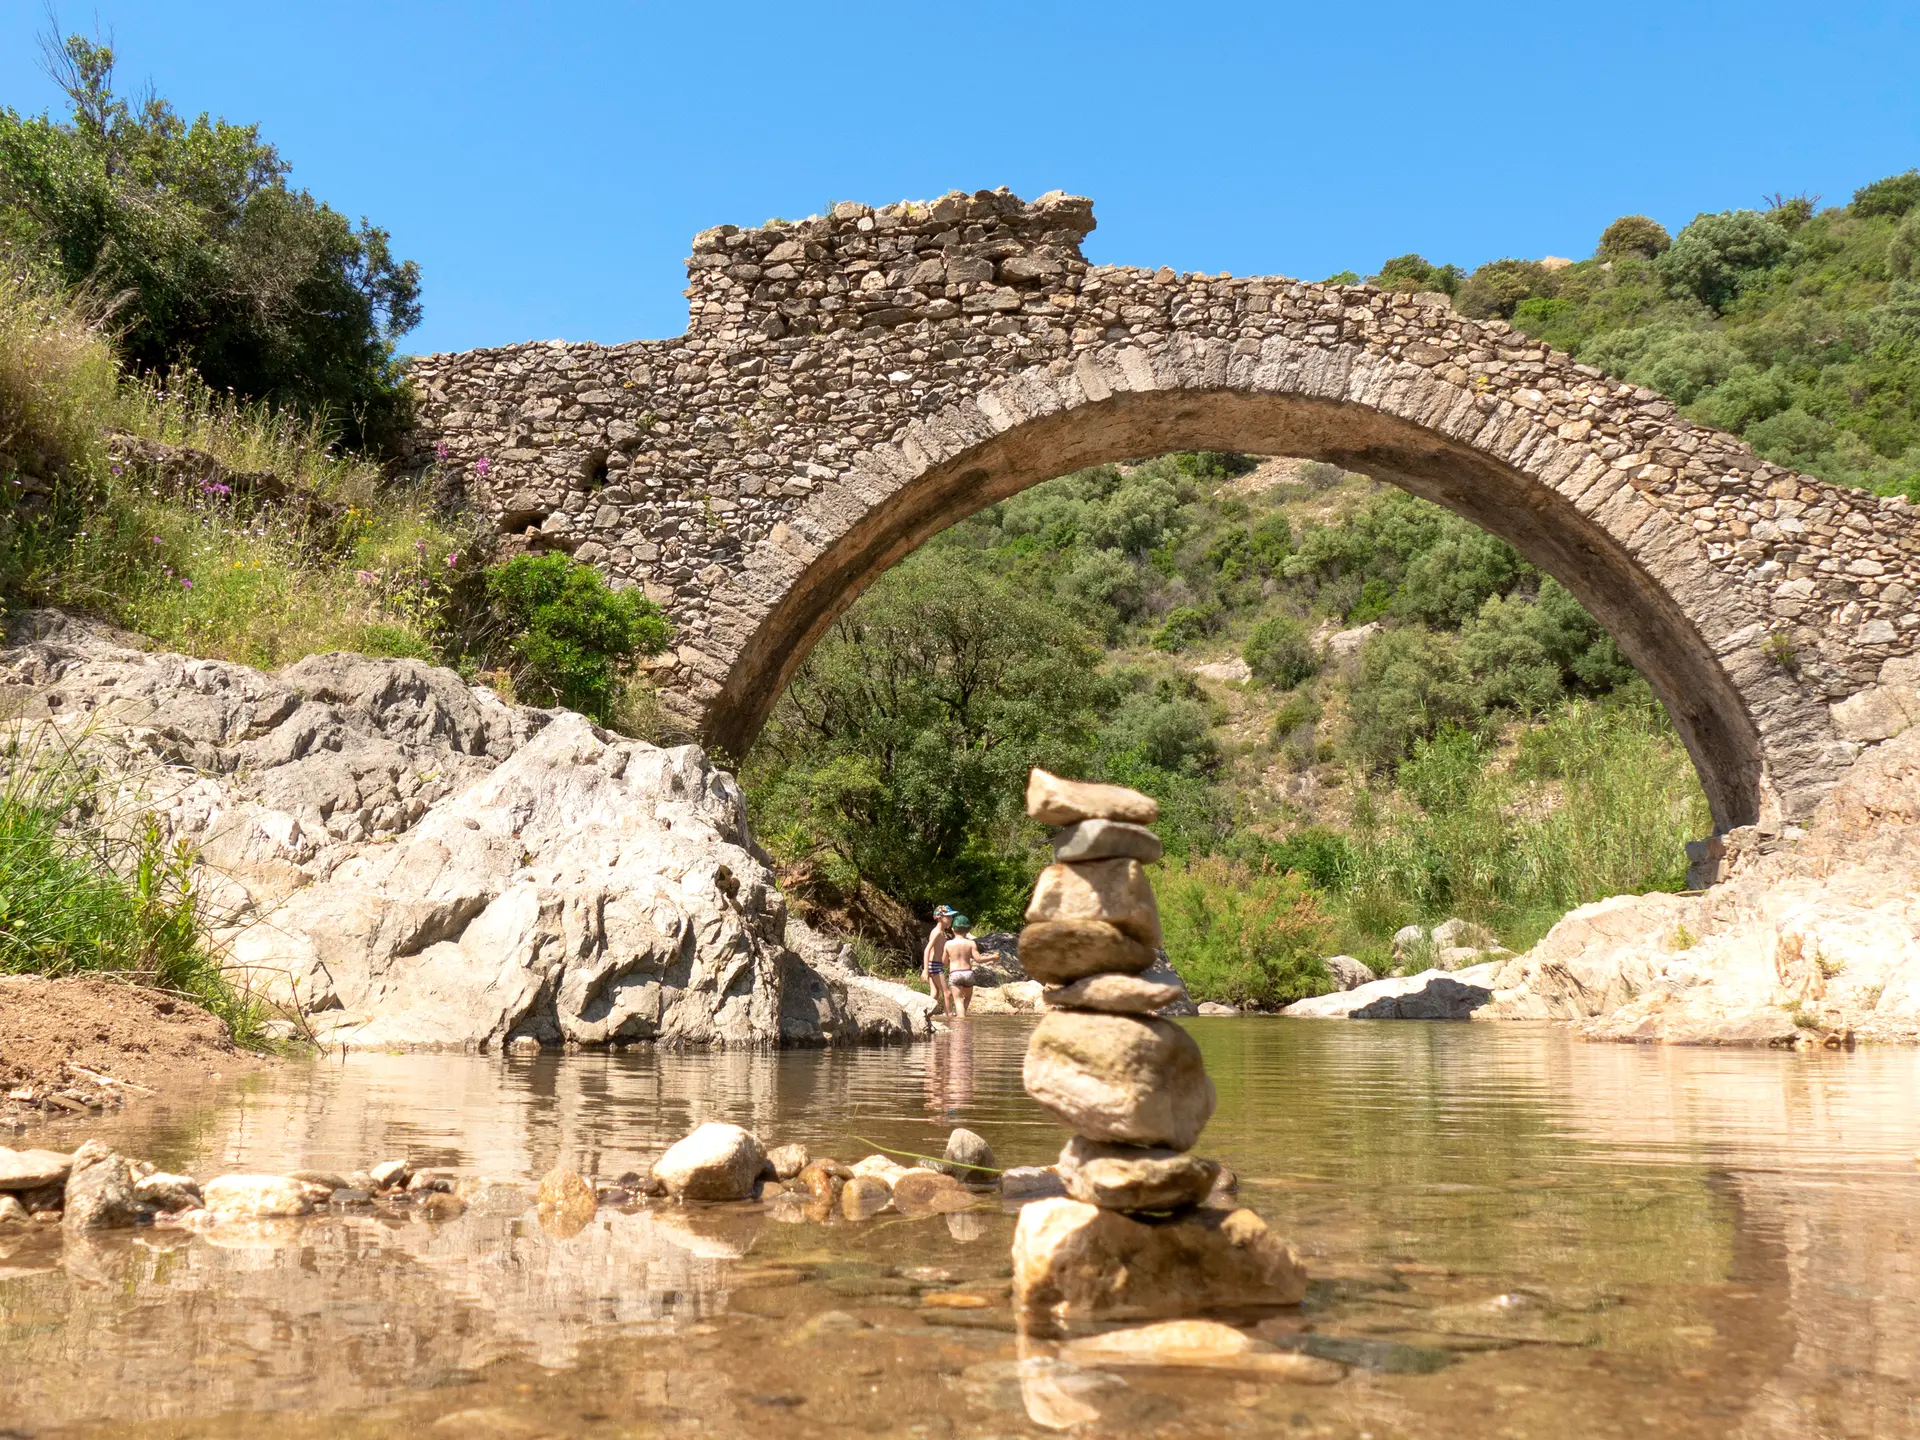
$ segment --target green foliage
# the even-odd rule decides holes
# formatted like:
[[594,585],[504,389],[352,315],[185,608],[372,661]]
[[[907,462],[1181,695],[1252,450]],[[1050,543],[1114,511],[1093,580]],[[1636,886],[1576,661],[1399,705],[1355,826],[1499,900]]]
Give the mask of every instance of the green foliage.
[[1665,228],[1651,218],[1641,215],[1627,215],[1613,221],[1601,235],[1596,258],[1609,261],[1632,258],[1654,260],[1671,248],[1672,240]]
[[1219,613],[1216,607],[1187,605],[1177,607],[1169,612],[1153,639],[1154,648],[1167,651],[1179,651],[1214,632],[1218,625]]
[[1479,267],[1460,285],[1456,299],[1461,312],[1473,318],[1511,318],[1522,301],[1534,296],[1555,294],[1558,284],[1553,273],[1536,261],[1516,259],[1500,259]]
[[786,861],[813,860],[845,889],[868,883],[908,904],[930,907],[936,899],[959,905],[984,927],[1017,923],[1032,872],[1022,805],[1026,772],[1034,765],[1071,772],[1086,766],[1099,709],[1112,692],[1097,676],[1098,653],[1084,631],[1052,604],[1024,595],[1003,577],[970,569],[950,552],[934,548],[913,557],[878,580],[807,657],[750,758],[744,777],[764,842]]
[[168,842],[152,815],[120,811],[96,769],[45,729],[12,733],[0,760],[0,974],[58,977],[86,974],[106,975],[173,992],[204,1006],[226,1022],[238,1043],[259,1044],[265,1013],[260,1003],[229,979],[207,948],[206,933],[214,920],[194,876],[196,853],[183,842]]
[[1383,264],[1379,273],[1368,278],[1368,283],[1380,288],[1405,293],[1439,292],[1454,295],[1465,277],[1459,267],[1451,265],[1434,266],[1418,254],[1410,253],[1389,259]]
[[359,226],[286,182],[287,166],[257,129],[200,116],[189,123],[156,95],[132,104],[112,90],[113,52],[75,35],[55,55],[55,73],[73,104],[67,122],[0,109],[0,243],[48,269],[63,282],[112,301],[124,356],[134,368],[155,373],[190,366],[215,389],[327,416],[355,444],[382,444],[397,438],[409,422],[409,404],[392,343],[419,320],[419,275],[414,262],[395,259],[386,232],[363,221]]
[[506,635],[516,696],[531,703],[561,705],[606,724],[611,723],[620,683],[640,656],[657,654],[671,638],[671,627],[658,608],[636,590],[614,591],[597,569],[560,554],[521,555],[491,568],[486,575],[486,593]]
[[1331,989],[1323,961],[1333,928],[1305,878],[1269,865],[1255,867],[1218,855],[1165,863],[1155,883],[1166,944],[1195,998],[1272,1008]]
[[1920,206],[1920,169],[1910,169],[1905,172],[1873,182],[1855,191],[1852,197],[1851,210],[1856,217],[1865,218],[1877,216],[1903,216]]
[[1319,666],[1304,625],[1290,617],[1274,616],[1260,622],[1250,634],[1241,654],[1258,682],[1280,689],[1292,689],[1311,677]]
[[1733,211],[1700,215],[1684,229],[1657,262],[1657,270],[1677,294],[1687,295],[1716,310],[1725,309],[1757,273],[1785,259],[1792,242],[1788,232],[1770,216],[1754,211]]

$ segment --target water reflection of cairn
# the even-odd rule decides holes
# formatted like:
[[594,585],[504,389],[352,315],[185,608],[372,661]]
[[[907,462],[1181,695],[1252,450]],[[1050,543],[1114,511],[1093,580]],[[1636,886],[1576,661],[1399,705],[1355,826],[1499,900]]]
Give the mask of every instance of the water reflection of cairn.
[[1022,1076],[1028,1093],[1075,1132],[1060,1155],[1059,1170],[1070,1199],[1034,1203],[1023,1210],[1015,1242],[1016,1291],[1028,1311],[1051,1311],[1055,1318],[1178,1314],[1219,1304],[1295,1303],[1305,1285],[1295,1255],[1250,1211],[1209,1206],[1219,1164],[1188,1153],[1215,1109],[1216,1095],[1196,1043],[1183,1027],[1154,1013],[1181,998],[1180,987],[1145,979],[1162,939],[1155,897],[1144,867],[1161,857],[1162,843],[1148,826],[1159,817],[1156,801],[1124,787],[1069,781],[1035,769],[1027,790],[1028,814],[1055,827],[1054,860],[1040,875],[1018,946],[1022,967],[1045,985],[1046,1013],[1031,1036]]

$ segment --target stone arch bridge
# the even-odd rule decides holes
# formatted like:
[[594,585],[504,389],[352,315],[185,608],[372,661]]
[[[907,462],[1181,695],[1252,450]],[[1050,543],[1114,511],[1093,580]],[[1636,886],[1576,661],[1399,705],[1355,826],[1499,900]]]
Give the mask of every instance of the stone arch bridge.
[[1861,749],[1920,718],[1920,510],[1765,463],[1731,436],[1686,421],[1657,393],[1611,381],[1497,322],[1465,320],[1436,295],[1086,264],[1079,246],[1094,224],[1090,201],[1054,192],[1028,204],[1003,190],[882,207],[839,203],[828,217],[700,233],[689,258],[691,327],[684,337],[611,346],[555,341],[428,357],[414,366],[422,402],[416,461],[451,468],[512,544],[563,549],[658,599],[678,626],[679,646],[656,673],[667,706],[712,746],[743,755],[807,650],[868,582],[944,527],[1035,482],[1094,463],[1186,448],[1312,457],[1393,482],[1486,528],[1565,584],[1613,635],[1665,704],[1696,762],[1720,830],[1801,819]]

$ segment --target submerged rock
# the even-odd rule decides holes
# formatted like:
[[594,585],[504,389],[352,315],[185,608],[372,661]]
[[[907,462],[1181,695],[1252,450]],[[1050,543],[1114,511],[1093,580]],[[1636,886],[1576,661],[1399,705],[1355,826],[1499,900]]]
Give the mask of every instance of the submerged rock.
[[580,1233],[592,1220],[597,1208],[598,1198],[594,1189],[580,1174],[568,1167],[559,1164],[542,1177],[536,1193],[537,1218],[543,1229],[561,1239],[568,1239]]
[[895,1209],[909,1216],[948,1213],[967,1209],[976,1203],[974,1195],[957,1179],[950,1175],[926,1169],[915,1169],[899,1177],[892,1186],[891,1197]]
[[702,1201],[729,1201],[751,1198],[766,1157],[757,1137],[737,1125],[709,1121],[675,1144],[653,1166],[653,1175],[674,1198]]
[[205,1209],[211,1216],[221,1219],[258,1219],[309,1215],[316,1203],[324,1203],[332,1192],[286,1176],[258,1174],[235,1174],[218,1177],[205,1183],[202,1190]]
[[975,1184],[991,1184],[995,1181],[996,1158],[992,1147],[981,1135],[964,1128],[955,1128],[949,1135],[939,1168],[965,1182]]
[[201,1186],[189,1176],[157,1171],[138,1178],[134,1183],[135,1195],[140,1202],[162,1211],[177,1212],[201,1208],[204,1202]]
[[1032,1321],[1063,1323],[1096,1319],[1189,1316],[1224,1306],[1295,1305],[1305,1294],[1306,1277],[1296,1254],[1249,1210],[1199,1209],[1170,1222],[1148,1224],[1070,1198],[1031,1203],[1021,1211],[1013,1247],[1015,1303]]
[[1215,1108],[1216,1096],[1196,1043],[1184,1029],[1169,1020],[1075,1011],[1049,1011],[1032,1033],[1023,1069],[1026,1092],[1078,1134],[1101,1141],[1185,1149],[1194,1143]]

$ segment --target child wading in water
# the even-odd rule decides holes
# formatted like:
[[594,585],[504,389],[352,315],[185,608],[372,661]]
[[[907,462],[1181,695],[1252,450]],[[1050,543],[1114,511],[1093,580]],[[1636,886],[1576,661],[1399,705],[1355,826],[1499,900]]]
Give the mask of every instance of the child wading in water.
[[958,1013],[962,1018],[968,1015],[974,990],[973,969],[981,954],[970,934],[970,920],[965,915],[956,915],[951,918],[956,935],[944,943],[943,956],[948,973],[949,994],[958,1003]]
[[928,983],[931,994],[939,1004],[943,1014],[950,1014],[952,1009],[951,998],[945,978],[944,947],[952,933],[952,922],[955,912],[949,907],[942,905],[935,909],[935,924],[923,950],[923,977]]

